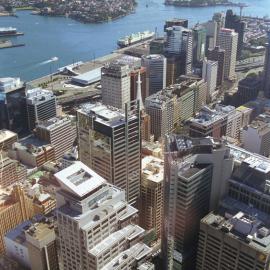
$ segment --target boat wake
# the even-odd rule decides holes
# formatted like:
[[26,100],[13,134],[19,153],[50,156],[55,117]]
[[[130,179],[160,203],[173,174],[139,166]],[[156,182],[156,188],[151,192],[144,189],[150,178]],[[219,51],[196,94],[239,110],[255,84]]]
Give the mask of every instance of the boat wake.
[[58,61],[58,57],[52,57],[51,59],[44,61],[38,64],[38,66],[44,65],[54,62]]

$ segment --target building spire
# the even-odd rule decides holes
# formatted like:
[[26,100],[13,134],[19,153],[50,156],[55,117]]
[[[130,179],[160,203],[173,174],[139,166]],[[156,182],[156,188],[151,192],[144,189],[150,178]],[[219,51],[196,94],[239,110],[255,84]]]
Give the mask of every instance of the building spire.
[[144,108],[143,100],[142,99],[141,86],[142,80],[141,82],[141,77],[140,70],[138,74],[137,85],[137,93],[136,100],[139,100],[140,104],[140,110],[143,110]]

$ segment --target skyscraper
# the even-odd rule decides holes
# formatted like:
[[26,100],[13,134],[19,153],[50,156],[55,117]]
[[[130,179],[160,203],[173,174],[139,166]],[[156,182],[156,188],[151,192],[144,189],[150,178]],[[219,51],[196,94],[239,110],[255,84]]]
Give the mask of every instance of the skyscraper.
[[263,84],[264,94],[266,98],[270,98],[270,31],[267,32],[267,37],[268,41],[267,42],[265,58],[264,69],[264,79]]
[[103,104],[113,106],[120,109],[124,109],[126,103],[130,102],[130,91],[131,87],[130,76],[130,69],[129,65],[123,63],[117,62],[113,62],[102,68],[101,84],[102,88],[102,100]]
[[217,22],[213,20],[211,20],[207,22],[202,24],[206,31],[206,40],[205,51],[207,57],[207,53],[208,49],[212,49],[215,48],[217,39]]
[[221,28],[218,37],[218,43],[217,43],[220,48],[225,50],[224,72],[224,78],[230,80],[236,79],[235,78],[236,57],[237,53],[238,35],[234,30],[225,28]]
[[181,64],[180,75],[183,74],[191,74],[192,72],[192,64],[193,50],[192,46],[193,43],[192,30],[190,30],[181,26],[172,26],[165,29],[165,41],[166,39],[165,48],[165,53],[176,56],[180,58]]
[[156,234],[157,238],[161,237],[162,226],[163,220],[163,181],[164,177],[163,173],[164,167],[164,161],[158,158],[151,156],[147,156],[142,159],[142,177],[140,205],[141,205],[140,212],[140,225],[145,229],[149,231],[153,229]]
[[80,162],[76,163],[65,169],[55,174],[55,176],[61,187],[57,194],[57,201],[59,208],[57,212],[57,219],[59,234],[61,255],[64,269],[89,269],[87,270],[132,269],[137,268],[140,263],[144,262],[151,253],[151,249],[140,241],[144,234],[144,230],[136,224],[138,210],[129,205],[125,198],[125,191],[107,183],[105,179],[100,176]]
[[27,117],[25,95],[25,84],[18,78],[0,78],[0,129],[7,129],[17,133],[20,135],[24,135],[27,131]]
[[193,63],[196,64],[201,63],[203,60],[205,56],[206,50],[206,29],[201,25],[197,25],[192,29],[193,39]]
[[240,17],[235,14],[234,15],[232,10],[227,10],[225,20],[225,28],[227,28],[235,30],[236,33],[238,33],[238,37],[237,52],[237,60],[239,60],[240,59],[243,46],[244,36],[244,32],[246,27],[245,22],[241,21]]
[[218,63],[217,80],[217,86],[219,86],[223,84],[224,78],[224,73],[225,55],[225,50],[221,49],[220,47],[216,46],[215,48],[208,50],[207,57],[207,59],[213,61],[217,61]]
[[47,120],[51,118],[56,117],[56,98],[53,93],[52,91],[39,88],[35,88],[33,89],[27,90],[26,95],[27,112],[28,118],[28,126],[30,130],[32,130],[37,126],[35,125],[41,121]]
[[166,136],[164,178],[164,217],[162,245],[162,252],[165,264],[164,269],[184,269],[191,270],[195,269],[196,250],[198,238],[200,219],[208,213],[210,209],[216,209],[220,198],[225,195],[226,187],[226,181],[229,177],[232,169],[232,160],[229,155],[229,150],[218,141],[212,141],[206,138],[195,140],[175,135]]
[[142,66],[146,68],[146,81],[147,89],[146,91],[151,95],[157,92],[166,87],[166,78],[167,62],[166,58],[162,55],[159,55],[156,54],[152,55],[142,56]]
[[81,109],[77,111],[78,144],[79,146],[79,160],[94,170],[108,181],[120,188],[125,189],[128,203],[135,203],[139,195],[140,189],[140,172],[141,168],[140,153],[141,146],[140,139],[140,111],[137,100],[130,104],[126,104],[125,112],[114,108],[99,104],[84,104]]
[[216,89],[217,83],[218,64],[218,62],[205,59],[204,58],[203,65],[202,75],[203,79],[207,82],[207,97],[210,102],[211,99]]

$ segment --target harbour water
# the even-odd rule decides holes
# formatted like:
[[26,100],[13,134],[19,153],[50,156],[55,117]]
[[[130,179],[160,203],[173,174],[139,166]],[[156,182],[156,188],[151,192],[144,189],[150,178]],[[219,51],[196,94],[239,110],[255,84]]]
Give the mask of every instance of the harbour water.
[[[191,25],[211,19],[214,12],[225,11],[227,7],[183,8],[163,5],[164,0],[138,0],[138,4],[136,12],[120,19],[101,24],[84,24],[68,18],[58,17],[46,17],[31,15],[29,11],[22,11],[18,12],[18,18],[14,17],[0,17],[0,27],[13,26],[26,35],[11,38],[13,43],[26,43],[25,47],[13,48],[0,51],[0,77],[14,76],[18,76],[27,81],[47,74],[54,71],[59,67],[69,64],[73,62],[90,60],[109,53],[115,49],[117,39],[130,33],[147,30],[155,31],[157,27],[158,34],[162,35],[163,24],[165,20],[175,17],[188,19]],[[262,17],[270,13],[270,0],[241,0],[249,5],[243,12],[244,15],[249,15]],[[51,61],[52,57],[58,57],[58,61]],[[235,7],[234,10],[239,13],[239,8]]]

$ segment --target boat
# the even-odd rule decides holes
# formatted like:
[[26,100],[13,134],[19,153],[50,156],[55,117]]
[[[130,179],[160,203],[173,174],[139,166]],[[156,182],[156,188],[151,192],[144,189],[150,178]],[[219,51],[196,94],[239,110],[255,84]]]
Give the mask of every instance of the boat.
[[23,33],[19,32],[17,32],[17,29],[12,27],[0,27],[0,37],[10,36],[14,36],[23,35]]
[[52,57],[50,60],[53,62],[58,61],[59,58],[57,57]]
[[20,44],[14,44],[10,41],[12,40],[2,40],[4,41],[0,41],[0,49],[14,48],[17,47],[25,46],[26,45],[22,43]]
[[130,36],[126,36],[122,38],[120,38],[117,42],[118,46],[121,48],[125,47],[150,39],[154,37],[155,33],[147,30],[147,31],[135,33],[136,34],[131,34]]

